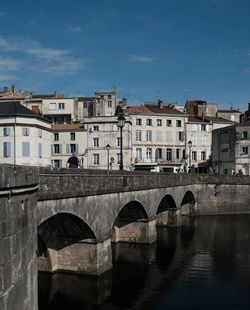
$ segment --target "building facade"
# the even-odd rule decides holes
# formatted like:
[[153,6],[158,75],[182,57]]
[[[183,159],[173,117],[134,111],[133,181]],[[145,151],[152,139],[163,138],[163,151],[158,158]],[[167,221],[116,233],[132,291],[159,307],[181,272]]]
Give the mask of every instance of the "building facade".
[[16,101],[11,101],[7,102],[0,102],[0,134],[1,138],[0,149],[0,162],[3,163],[17,165],[46,166],[49,166],[51,162],[51,122],[26,108]]

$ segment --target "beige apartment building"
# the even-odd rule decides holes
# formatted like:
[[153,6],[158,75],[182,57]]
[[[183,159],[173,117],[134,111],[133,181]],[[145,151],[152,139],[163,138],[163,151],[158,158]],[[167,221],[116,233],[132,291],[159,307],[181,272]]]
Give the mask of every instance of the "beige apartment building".
[[186,156],[186,143],[185,130],[186,114],[176,109],[173,105],[164,103],[160,101],[157,103],[148,103],[141,106],[129,106],[128,111],[132,121],[132,162],[134,169],[146,169],[154,171],[160,171],[175,172],[184,168]]

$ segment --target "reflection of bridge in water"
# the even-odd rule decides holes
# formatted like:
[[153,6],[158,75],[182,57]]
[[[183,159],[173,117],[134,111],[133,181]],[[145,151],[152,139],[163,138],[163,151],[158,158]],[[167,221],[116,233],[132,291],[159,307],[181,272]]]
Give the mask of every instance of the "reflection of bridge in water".
[[[171,282],[179,277],[192,257],[192,253],[187,248],[188,239],[185,239],[185,246],[181,246],[182,240],[182,233],[180,228],[161,227],[157,229],[157,241],[151,244],[119,243],[112,245],[114,267],[112,272],[107,272],[97,277],[82,275],[59,273],[52,275],[45,273],[40,273],[39,278],[39,297],[41,309],[46,309],[45,302],[50,306],[55,305],[59,306],[63,301],[64,307],[69,301],[71,308],[75,305],[75,309],[85,306],[91,307],[105,303],[111,310],[115,305],[122,308],[132,306],[138,309],[143,309],[143,304],[149,306],[149,301],[156,300]],[[192,238],[194,227],[193,224],[186,227],[185,232],[185,237]],[[112,301],[109,299],[112,294]]]

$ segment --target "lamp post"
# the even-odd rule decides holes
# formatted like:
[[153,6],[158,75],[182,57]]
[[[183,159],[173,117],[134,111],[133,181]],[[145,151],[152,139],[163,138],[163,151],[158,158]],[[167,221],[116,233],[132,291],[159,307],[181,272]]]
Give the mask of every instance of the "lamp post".
[[110,144],[107,144],[105,147],[107,151],[107,170],[109,171],[110,164],[109,161],[109,153],[111,148]]
[[192,141],[190,140],[188,141],[189,153],[189,163],[190,173],[191,171],[191,155]]
[[123,170],[123,135],[122,137],[123,132],[123,128],[125,124],[125,118],[123,113],[119,113],[118,116],[118,122],[117,124],[120,129],[120,161],[119,170]]

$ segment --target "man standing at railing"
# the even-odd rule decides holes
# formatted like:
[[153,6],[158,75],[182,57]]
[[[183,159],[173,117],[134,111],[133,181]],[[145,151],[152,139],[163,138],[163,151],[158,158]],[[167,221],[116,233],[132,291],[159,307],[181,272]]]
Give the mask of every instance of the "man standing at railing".
[[76,153],[72,153],[72,156],[68,158],[70,159],[67,160],[67,167],[72,168],[76,168],[81,167],[80,161],[79,160],[77,156],[76,157]]

